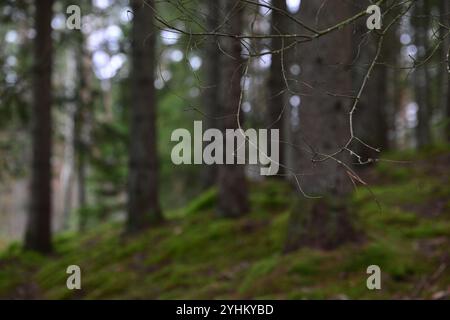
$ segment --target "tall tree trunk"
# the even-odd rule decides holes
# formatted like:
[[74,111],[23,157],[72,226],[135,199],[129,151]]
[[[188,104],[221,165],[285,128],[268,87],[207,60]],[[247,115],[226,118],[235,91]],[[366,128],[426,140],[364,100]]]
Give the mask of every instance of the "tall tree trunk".
[[[220,58],[220,51],[217,37],[207,37],[204,52],[204,71],[205,79],[202,97],[204,105],[206,117],[206,129],[213,128],[217,128],[218,124],[218,111],[217,104],[219,100],[219,81],[218,76],[220,73],[220,65],[218,62]],[[214,31],[219,25],[219,4],[215,1],[206,0],[205,3],[207,11],[207,27],[210,32]],[[214,185],[217,179],[217,165],[206,165],[202,170],[202,183],[204,188],[208,188]]]
[[[301,91],[305,94],[301,99],[299,133],[295,138],[295,144],[299,147],[296,155],[297,163],[296,173],[305,174],[297,176],[304,194],[324,197],[317,200],[303,198],[299,200],[299,205],[292,211],[285,248],[287,252],[303,246],[310,246],[325,249],[330,249],[349,241],[354,241],[358,236],[354,228],[345,203],[345,198],[351,190],[352,185],[345,168],[333,159],[315,163],[311,160],[323,158],[315,153],[330,154],[341,148],[349,138],[349,113],[352,100],[344,97],[352,92],[352,78],[349,68],[352,58],[352,44],[351,27],[344,27],[331,34],[303,45],[299,49],[299,61],[302,69],[300,80],[308,85],[302,85]],[[317,17],[321,28],[331,26],[351,16],[349,5],[336,1],[328,1],[324,7],[321,1],[303,1],[300,8],[299,19],[310,25],[314,25]],[[345,163],[349,163],[349,153],[342,153],[336,158]],[[334,92],[336,96],[329,95],[325,92]]]
[[67,68],[64,76],[66,96],[70,97],[70,101],[65,102],[65,114],[63,134],[64,136],[64,153],[60,176],[60,185],[62,197],[60,197],[61,201],[61,208],[63,215],[62,228],[67,231],[71,226],[71,214],[74,207],[73,200],[73,194],[75,179],[75,150],[76,146],[75,142],[76,138],[76,115],[78,107],[75,101],[77,96],[77,78],[78,72],[77,68],[79,64],[79,56],[76,50],[70,50],[66,52],[65,63]]
[[[374,70],[367,84],[367,88],[361,98],[357,111],[354,115],[355,121],[355,135],[373,148],[378,148],[384,150],[388,145],[387,112],[386,112],[388,100],[387,96],[388,92],[387,83],[388,72],[386,65],[377,65]],[[377,51],[377,41],[378,37],[375,33],[367,34],[366,20],[362,19],[357,23],[355,32],[353,34],[353,56],[358,58],[356,64],[362,67],[353,68],[353,91],[357,92],[364,78],[366,71],[365,66],[370,64]],[[379,153],[361,144],[354,146],[356,153],[361,156],[364,160],[368,158],[377,158]],[[385,49],[379,60],[385,61],[388,55]],[[358,6],[357,10],[361,10]],[[367,6],[370,6],[368,1]]]
[[[220,103],[223,116],[222,127],[225,137],[225,129],[238,129],[238,123],[237,116],[240,105],[241,93],[241,79],[243,68],[241,53],[241,44],[239,40],[226,37],[221,39],[221,47],[226,54],[222,54],[220,62],[221,67],[220,82],[220,88],[221,96]],[[226,217],[238,217],[248,212],[249,208],[247,187],[245,173],[245,166],[236,164],[225,164],[218,167],[218,185],[219,191],[218,210],[220,215]],[[230,18],[226,23],[226,31],[232,34],[240,34],[242,29],[242,14],[243,10],[237,0],[233,1],[229,0],[221,0],[223,9],[222,13]]]
[[[386,74],[387,95],[386,98],[385,114],[387,137],[387,148],[393,150],[397,147],[397,126],[396,122],[397,114],[400,108],[403,88],[401,73],[394,68],[388,68],[384,66]],[[384,51],[385,55],[383,60],[392,65],[399,65],[401,44],[398,40],[398,32],[399,26],[393,25],[385,38],[384,45],[388,47]]]
[[[92,123],[92,105],[93,101],[92,90],[92,58],[86,46],[84,34],[80,32],[78,39],[78,51],[80,58],[78,65],[78,73],[80,76],[78,92],[78,103],[75,117],[76,121],[75,140],[76,159],[77,191],[79,214],[78,227],[81,232],[86,228],[88,218],[86,214],[85,208],[87,204],[86,186],[87,164],[86,156],[88,153],[90,142],[90,130]],[[90,9],[90,4],[88,4],[86,9]]]
[[156,120],[156,102],[154,82],[155,47],[157,34],[154,25],[154,1],[132,0],[132,6],[134,15],[132,31],[132,68],[131,72],[132,102],[130,113],[131,123],[130,128],[131,134],[128,191],[128,211],[127,232],[132,233],[140,230],[151,224],[162,220],[158,196],[158,182]]
[[52,179],[51,166],[51,134],[52,130],[51,111],[51,105],[52,101],[51,94],[52,52],[51,25],[53,0],[40,0],[35,2],[36,6],[35,17],[35,25],[36,35],[34,41],[34,51],[35,67],[33,75],[33,96],[32,119],[32,159],[30,195],[30,210],[27,225],[25,239],[25,248],[45,253],[52,251],[51,236],[51,222],[52,210],[51,183]]
[[[444,37],[448,30],[442,26],[439,31],[441,32],[440,37],[444,39],[441,49],[441,61],[445,63],[442,68],[442,90],[441,99],[442,97],[441,107],[443,111],[443,115],[445,119],[445,139],[450,143],[450,73],[447,71],[450,66],[448,59],[448,55],[450,50],[450,40],[448,36]],[[444,26],[450,27],[450,4],[448,0],[440,0],[440,23]]]
[[[448,75],[449,77],[447,80],[447,102],[445,111],[446,121],[446,130],[447,142],[449,142],[450,144],[450,71],[448,71]],[[450,61],[445,62],[449,65],[448,67],[450,68]],[[450,48],[449,51],[450,53]]]
[[[416,131],[416,135],[418,147],[423,147],[431,143],[430,115],[431,111],[429,90],[430,80],[429,69],[426,63],[416,69],[414,72],[414,81],[416,100],[418,108],[417,118],[418,122]],[[428,46],[429,14],[428,5],[426,0],[418,0],[415,5],[414,13],[415,19],[415,43],[418,49],[417,60],[422,61],[426,59]]]
[[[285,125],[284,127],[285,112],[290,111],[285,105],[284,93],[286,86],[283,75],[282,56],[287,53],[280,51],[281,50],[288,45],[287,40],[283,40],[280,38],[272,38],[271,50],[273,51],[272,55],[269,78],[267,83],[269,94],[267,116],[267,125],[269,125],[271,129],[278,129],[279,131],[279,155],[279,161],[280,165],[277,177],[284,177],[286,163],[285,158]],[[286,34],[287,30],[286,17],[277,10],[272,10],[271,19],[271,34]],[[272,6],[285,12],[287,11],[286,0],[272,0]]]
[[66,108],[66,115],[64,133],[64,154],[60,177],[60,182],[62,193],[62,202],[61,206],[63,214],[63,223],[62,227],[66,230],[70,228],[71,212],[73,207],[72,198],[73,200],[74,168],[75,163],[74,158],[75,149],[74,151],[75,127],[75,117],[76,107],[73,102],[68,102]]

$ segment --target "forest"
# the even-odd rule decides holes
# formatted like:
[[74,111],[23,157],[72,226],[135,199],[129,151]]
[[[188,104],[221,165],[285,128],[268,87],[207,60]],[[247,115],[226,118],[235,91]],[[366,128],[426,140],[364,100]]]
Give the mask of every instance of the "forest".
[[0,300],[192,299],[345,300],[450,299],[450,1],[446,0],[52,0],[0,0]]

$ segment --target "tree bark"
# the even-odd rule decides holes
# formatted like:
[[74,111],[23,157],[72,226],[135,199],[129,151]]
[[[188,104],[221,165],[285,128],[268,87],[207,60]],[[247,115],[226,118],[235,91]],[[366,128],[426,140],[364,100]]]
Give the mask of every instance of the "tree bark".
[[53,0],[40,0],[35,2],[36,6],[35,17],[35,25],[36,35],[34,41],[34,54],[33,93],[32,120],[32,160],[30,194],[30,208],[25,237],[25,248],[45,253],[52,251],[51,234],[52,200],[51,193],[51,183],[52,179],[51,164],[52,143],[51,142],[52,130],[51,107],[52,102],[51,91],[52,56],[51,22]]
[[[403,89],[401,75],[396,69],[384,67],[386,74],[386,78],[385,80],[387,88],[386,105],[384,109],[385,113],[387,145],[385,147],[391,150],[396,149],[398,143],[397,138],[397,127],[396,120],[402,101],[402,93]],[[401,56],[400,52],[401,48],[401,44],[398,40],[398,32],[399,26],[393,25],[390,30],[385,39],[384,42],[387,47],[384,51],[385,57],[383,60],[392,65],[399,65]]]
[[[220,97],[219,92],[219,81],[218,76],[220,73],[220,65],[218,62],[220,58],[220,52],[218,44],[219,38],[211,36],[206,39],[204,53],[204,72],[205,78],[204,87],[202,94],[206,117],[206,129],[218,127],[218,110],[217,105]],[[219,25],[219,4],[215,1],[206,0],[207,18],[207,27],[209,31],[215,30]],[[214,165],[205,165],[202,171],[202,180],[203,188],[208,188],[212,186],[216,183],[218,171],[217,166],[213,164]]]
[[[380,64],[375,67],[369,80],[366,89],[361,97],[357,111],[354,115],[355,122],[355,135],[370,146],[384,151],[388,146],[389,142],[388,133],[388,88],[387,84],[388,76],[388,68],[384,65]],[[367,34],[368,31],[365,19],[360,19],[355,25],[352,39],[353,45],[353,57],[357,58],[353,69],[353,91],[357,92],[365,76],[367,67],[372,61],[377,52],[378,40],[378,36],[374,32]],[[355,153],[361,156],[363,160],[370,158],[374,159],[379,157],[379,153],[372,149],[360,144],[354,145]],[[378,61],[388,62],[389,50],[386,46],[388,41],[387,40]],[[364,1],[361,6],[370,5],[370,1]],[[359,6],[354,10],[359,11]]]
[[[297,166],[296,170],[301,189],[309,196],[321,196],[323,199],[313,200],[305,198],[299,200],[299,205],[293,210],[288,228],[288,235],[284,250],[289,251],[305,246],[309,246],[325,249],[332,249],[346,242],[353,241],[358,238],[344,200],[351,190],[352,185],[345,168],[332,158],[318,163],[311,160],[323,158],[316,153],[330,154],[340,149],[349,138],[349,112],[353,100],[343,97],[352,93],[352,78],[349,66],[352,60],[352,42],[351,27],[344,27],[331,34],[303,45],[299,49],[299,61],[301,65],[300,81],[307,84],[301,86],[300,91],[304,92],[299,110],[299,134],[295,136]],[[320,22],[319,29],[333,25],[351,16],[349,5],[336,1],[328,1],[323,7],[321,1],[303,1],[298,18],[309,25],[316,25],[316,21]],[[335,158],[345,163],[349,163],[349,156],[346,151]],[[329,95],[325,92],[334,92],[336,96]]]
[[[78,102],[75,118],[75,139],[76,161],[77,189],[78,206],[79,212],[78,227],[80,231],[84,231],[87,225],[88,220],[85,209],[87,204],[86,184],[87,168],[87,156],[90,144],[90,133],[92,125],[92,105],[93,101],[92,82],[92,59],[86,47],[86,42],[84,34],[80,33],[78,37],[78,50],[80,58],[78,65],[78,71],[80,78],[78,85]],[[85,9],[90,9],[90,3]]]
[[62,226],[64,230],[70,229],[71,213],[73,206],[72,200],[73,198],[74,171],[75,163],[74,159],[75,153],[75,147],[74,143],[75,135],[75,119],[76,107],[73,102],[66,103],[66,115],[64,133],[64,153],[62,166],[61,170],[60,181],[62,196],[62,202],[61,206],[63,214],[63,224]]
[[[416,101],[418,105],[416,136],[418,147],[423,147],[429,145],[431,141],[430,116],[431,114],[430,97],[430,92],[429,88],[430,80],[429,69],[426,63],[414,70],[414,81]],[[415,32],[415,42],[418,49],[417,60],[422,61],[426,58],[428,46],[429,12],[427,2],[426,0],[418,0],[415,5],[414,15],[416,19]]]
[[158,196],[158,176],[156,122],[156,101],[154,83],[154,73],[156,34],[154,26],[154,1],[133,0],[132,5],[134,15],[132,31],[132,68],[131,72],[132,102],[130,113],[131,123],[130,128],[131,134],[128,191],[128,211],[127,232],[134,233],[145,228],[150,224],[162,221]]
[[[280,38],[272,38],[271,43],[272,57],[271,62],[269,78],[267,83],[269,92],[267,116],[267,125],[272,129],[279,129],[279,161],[280,165],[278,173],[275,177],[284,177],[286,164],[285,157],[285,129],[284,123],[285,119],[285,112],[289,111],[285,104],[285,97],[284,93],[286,86],[283,75],[282,56],[286,54],[283,50],[288,44],[285,39],[284,41]],[[286,34],[287,32],[286,17],[276,10],[272,10],[271,33],[274,34]],[[272,6],[286,12],[287,10],[286,0],[272,0]]]
[[[241,56],[241,44],[239,40],[230,38],[221,38],[221,47],[226,54],[221,54],[220,64],[221,68],[220,81],[220,87],[221,97],[220,102],[223,113],[222,129],[225,137],[225,129],[234,129],[238,128],[238,121],[237,116],[240,105],[241,91],[241,82],[243,67],[243,60]],[[218,167],[218,186],[219,192],[218,211],[221,216],[228,217],[238,217],[248,212],[249,208],[247,184],[245,174],[245,166],[236,164],[225,164]],[[225,26],[226,31],[235,34],[239,34],[242,30],[242,10],[238,0],[222,0],[223,14],[230,17]]]
[[[450,142],[450,73],[447,71],[450,66],[447,55],[449,54],[450,46],[450,41],[448,36],[444,37],[448,30],[442,26],[440,29],[440,37],[444,39],[443,43],[441,47],[441,61],[444,63],[442,69],[442,90],[441,99],[442,97],[441,107],[443,111],[443,115],[445,120],[445,131],[444,133],[446,141]],[[450,5],[449,1],[445,0],[440,0],[440,21],[443,26],[450,26]]]
[[[315,164],[310,160],[315,156],[308,151],[315,151],[325,154],[331,154],[344,145],[350,136],[349,127],[349,112],[353,100],[341,96],[352,94],[352,77],[349,65],[352,60],[352,48],[351,27],[345,27],[324,38],[303,45],[299,51],[299,59],[302,71],[300,79],[309,84],[312,88],[305,85],[300,90],[306,93],[302,98],[302,102],[300,106],[300,131],[298,144],[305,148],[309,146],[314,150],[302,151],[298,158],[299,172],[306,173],[313,173],[302,178],[304,182],[304,190],[310,194],[329,194],[339,196],[348,194],[351,189],[351,185],[344,168],[335,161],[329,160]],[[349,16],[348,5],[330,1],[322,10],[320,20],[323,25],[331,25]],[[311,1],[303,3],[300,16],[312,25],[321,4]],[[348,153],[342,152],[340,160],[348,162],[349,158]],[[332,92],[340,96],[330,96],[323,91]],[[306,140],[307,146],[301,143]]]

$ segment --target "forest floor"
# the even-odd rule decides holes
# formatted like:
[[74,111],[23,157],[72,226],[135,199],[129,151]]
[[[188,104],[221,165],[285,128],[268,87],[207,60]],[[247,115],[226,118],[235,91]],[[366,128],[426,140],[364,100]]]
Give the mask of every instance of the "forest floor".
[[[303,249],[287,254],[282,253],[293,197],[302,197],[292,192],[291,187],[280,182],[268,181],[254,185],[251,189],[252,214],[235,220],[220,219],[214,216],[215,190],[209,190],[184,208],[171,213],[167,222],[133,238],[123,238],[120,223],[101,225],[83,235],[61,234],[56,237],[54,255],[46,256],[21,251],[20,244],[13,244],[0,255],[0,298],[95,299],[240,299],[244,298],[267,299],[401,299],[405,298],[450,299],[450,148],[444,147],[416,153],[406,152],[385,155],[383,157],[403,162],[381,162],[361,173],[370,185],[371,191],[361,186],[352,194],[349,205],[355,215],[355,223],[365,233],[364,241],[343,246],[331,251]],[[82,272],[82,290],[69,291],[66,286],[66,268],[71,264],[80,265]],[[373,264],[379,265],[382,273],[382,290],[368,290],[366,268]]]

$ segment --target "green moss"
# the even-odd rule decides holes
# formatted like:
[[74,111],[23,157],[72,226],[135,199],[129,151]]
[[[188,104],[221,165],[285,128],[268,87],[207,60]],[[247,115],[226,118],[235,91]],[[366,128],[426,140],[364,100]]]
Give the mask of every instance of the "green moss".
[[249,290],[255,283],[259,282],[261,278],[267,275],[274,270],[279,262],[278,256],[273,256],[266,259],[254,263],[248,272],[243,280],[241,285],[238,290],[241,294]]
[[107,273],[105,272],[98,275],[94,274],[87,277],[84,281],[84,292],[86,292],[86,299],[102,299],[115,296],[120,294],[127,290],[131,284],[133,284],[136,279],[136,274],[124,271],[120,266],[114,268]]
[[434,195],[435,187],[437,183],[432,180],[410,180],[405,183],[372,188],[372,192],[381,204],[382,208],[390,205],[413,204],[419,204],[425,201],[429,197]]
[[[307,200],[292,192],[289,185],[276,180],[269,180],[251,185],[252,212],[245,217],[231,220],[217,218],[213,213],[218,191],[211,189],[202,194],[185,207],[177,210],[165,223],[133,237],[124,237],[121,223],[99,225],[83,234],[67,233],[55,237],[55,253],[49,257],[23,252],[20,243],[13,244],[0,254],[0,297],[12,297],[29,282],[36,286],[39,297],[53,299],[96,298],[203,299],[215,298],[292,299],[355,298],[377,299],[408,296],[424,276],[431,275],[439,268],[441,255],[448,251],[450,235],[450,202],[435,219],[420,213],[436,200],[443,201],[450,198],[450,189],[439,177],[425,174],[422,166],[432,162],[423,161],[420,165],[397,166],[393,163],[380,163],[377,173],[382,180],[381,185],[370,185],[373,195],[365,188],[360,188],[352,196],[348,206],[356,213],[356,222],[366,236],[358,243],[340,247],[330,252],[304,249],[282,255],[293,197],[306,206]],[[373,264],[380,265],[382,272],[383,290],[377,292],[366,290],[367,267]],[[66,267],[72,264],[80,265],[82,272],[82,291],[71,291],[66,288]],[[438,152],[433,149],[416,154],[407,152],[392,155],[394,160],[426,159],[426,154]],[[432,290],[445,290],[450,284],[450,276],[443,274]],[[423,251],[421,242],[433,242],[433,252]],[[420,297],[429,297],[430,293],[424,291]],[[299,215],[303,211],[299,205]]]
[[384,225],[387,225],[392,226],[397,228],[400,226],[413,226],[420,222],[419,221],[418,215],[414,213],[406,212],[397,208],[393,208],[388,212],[382,213],[380,219]]
[[215,205],[217,201],[217,189],[213,188],[211,188],[203,193],[188,204],[185,210],[186,215],[187,214],[191,214],[196,213],[214,208]]
[[5,297],[10,292],[14,290],[14,288],[20,285],[22,281],[22,276],[21,271],[16,268],[14,268],[2,266],[1,270],[0,271],[0,298]]
[[411,164],[405,165],[401,165],[389,162],[380,162],[376,168],[378,173],[381,177],[385,178],[399,182],[400,181],[406,181],[412,176],[413,172],[413,168]]
[[321,252],[303,250],[301,255],[298,256],[298,260],[294,260],[294,264],[293,264],[288,272],[299,275],[302,277],[307,276],[315,276],[323,272],[323,264],[326,258]]
[[251,193],[251,201],[255,211],[262,212],[269,212],[275,210],[283,210],[287,208],[287,203],[289,203],[289,197],[293,195],[293,193],[290,187],[280,181],[273,179],[268,180],[263,182],[263,183],[252,185],[252,189],[255,191]]
[[447,221],[443,222],[434,220],[436,221],[427,221],[416,227],[404,231],[403,234],[405,237],[412,238],[427,238],[443,236],[450,236],[450,223]]
[[420,263],[416,262],[413,249],[393,241],[385,240],[368,244],[356,253],[352,253],[345,261],[341,269],[346,272],[357,272],[364,273],[369,265],[377,265],[381,268],[382,272],[389,275],[395,279],[393,280],[400,280],[420,270]]

